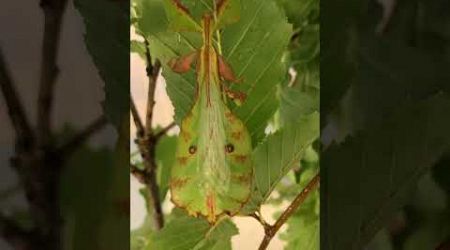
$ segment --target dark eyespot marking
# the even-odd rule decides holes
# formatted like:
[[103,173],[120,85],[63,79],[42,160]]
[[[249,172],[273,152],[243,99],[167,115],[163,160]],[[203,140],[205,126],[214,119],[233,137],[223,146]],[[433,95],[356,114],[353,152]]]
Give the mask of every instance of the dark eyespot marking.
[[227,153],[232,153],[234,150],[234,146],[230,143],[226,145],[225,148]]
[[189,153],[191,154],[195,154],[197,149],[198,148],[194,145],[191,145],[189,148]]

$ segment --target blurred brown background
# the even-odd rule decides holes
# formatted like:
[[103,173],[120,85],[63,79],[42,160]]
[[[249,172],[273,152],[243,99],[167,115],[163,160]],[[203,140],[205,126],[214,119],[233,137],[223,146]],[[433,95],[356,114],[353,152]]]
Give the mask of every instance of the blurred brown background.
[[[61,130],[66,124],[72,128],[80,129],[99,116],[102,112],[101,103],[104,97],[103,90],[103,83],[86,49],[83,36],[84,28],[81,17],[74,7],[73,2],[69,1],[62,29],[58,62],[60,69],[60,74],[55,87],[55,94],[53,124],[56,131]],[[37,90],[39,76],[43,26],[43,15],[39,5],[39,1],[1,1],[0,6],[0,46],[5,56],[17,89],[32,123],[35,124],[36,116]],[[3,95],[0,96],[0,209],[7,212],[16,208],[25,206],[23,194],[17,187],[18,181],[14,172],[10,169],[9,158],[14,150],[13,131],[8,117]],[[113,146],[116,139],[115,130],[109,126],[92,138],[91,144],[97,146]],[[9,249],[8,245],[0,238],[0,249]],[[15,190],[7,195],[4,190]]]

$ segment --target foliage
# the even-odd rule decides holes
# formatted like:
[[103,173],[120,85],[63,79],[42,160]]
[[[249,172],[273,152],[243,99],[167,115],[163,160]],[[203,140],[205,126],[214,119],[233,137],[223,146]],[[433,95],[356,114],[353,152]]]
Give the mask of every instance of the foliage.
[[129,92],[129,42],[127,38],[129,34],[128,4],[123,1],[118,1],[98,0],[94,1],[86,0],[76,0],[75,5],[83,18],[86,30],[85,41],[88,50],[91,55],[100,75],[105,83],[105,100],[103,104],[104,112],[112,124],[119,130],[121,122],[129,115],[129,96],[125,94]]
[[[166,226],[160,231],[154,234],[154,249],[196,249],[200,250],[215,249],[231,249],[231,237],[239,232],[231,221],[227,220],[222,221],[213,227],[211,227],[206,220],[196,218],[189,216],[183,212],[178,212]],[[174,239],[183,239],[176,241]]]
[[[431,213],[421,211],[413,201],[419,203],[417,193],[421,188],[421,184],[435,164],[450,150],[450,138],[448,134],[450,106],[448,69],[450,65],[448,30],[449,16],[441,14],[449,5],[443,1],[438,0],[418,3],[398,1],[395,11],[383,35],[376,35],[375,30],[380,17],[379,6],[375,1],[348,1],[349,10],[336,11],[332,7],[339,3],[332,1],[323,2],[324,9],[334,12],[323,12],[322,34],[327,35],[322,40],[321,80],[322,98],[321,107],[323,119],[322,141],[325,147],[321,154],[322,180],[321,192],[328,198],[321,211],[326,223],[322,229],[327,237],[321,247],[328,249],[361,249],[370,242],[369,249],[435,249],[443,240],[442,236],[447,230],[439,222],[448,222],[448,216],[443,211]],[[428,203],[439,198],[429,196]],[[346,29],[338,29],[340,25],[345,25]]]
[[[236,23],[225,28],[221,35],[221,51],[226,60],[230,63],[238,78],[243,77],[244,83],[231,85],[232,89],[242,91],[247,94],[247,99],[242,106],[231,105],[232,110],[246,125],[252,136],[253,145],[255,145],[263,138],[265,127],[277,108],[276,89],[277,85],[285,75],[286,70],[281,57],[291,34],[291,27],[283,18],[282,12],[270,0],[260,1],[248,1],[241,1],[242,9],[247,15],[241,15],[241,19]],[[138,20],[137,29],[149,39],[151,54],[162,62],[163,68],[163,75],[168,83],[167,91],[175,108],[175,121],[179,124],[181,119],[186,115],[193,103],[195,87],[195,76],[193,71],[182,75],[173,72],[166,66],[169,59],[186,54],[201,45],[201,38],[199,34],[188,32],[175,32],[165,29],[167,22],[162,2],[157,0],[135,2],[143,17]],[[267,27],[263,31],[260,27]]]
[[[219,51],[230,64],[237,76],[243,79],[242,83],[229,85],[234,90],[238,90],[247,94],[247,98],[241,107],[229,102],[228,106],[246,125],[252,137],[255,175],[254,180],[254,190],[248,203],[241,213],[246,214],[259,210],[260,205],[265,204],[271,193],[284,183],[284,179],[292,179],[294,167],[299,183],[294,182],[291,196],[287,195],[283,199],[290,200],[298,193],[318,170],[318,158],[308,161],[303,160],[303,155],[318,155],[311,145],[318,139],[319,125],[319,40],[318,1],[295,1],[301,5],[292,9],[288,2],[268,0],[241,0],[241,15],[238,22],[224,27],[216,37],[216,44]],[[171,30],[162,0],[135,0],[132,4],[132,24],[137,33],[149,41],[149,48],[153,60],[158,59],[162,62],[162,73],[167,83],[167,91],[175,110],[174,120],[179,124],[192,105],[195,91],[195,75],[193,70],[181,75],[173,73],[167,65],[169,60],[192,51],[201,45],[201,37],[196,33]],[[154,232],[151,228],[151,218],[148,216],[141,228],[132,232],[132,249],[170,249],[174,241],[170,241],[172,235],[178,235],[176,249],[231,249],[230,237],[238,233],[230,220],[220,223],[214,228],[210,228],[203,220],[179,215],[176,209],[166,216],[170,220],[160,232]],[[318,239],[318,191],[309,198],[306,207],[298,212],[288,223],[293,230],[304,222],[312,227],[303,236]],[[182,1],[198,21],[204,11],[210,9],[213,1],[205,0],[200,2],[194,1]],[[134,40],[130,51],[144,57],[145,44]],[[293,250],[302,246],[303,239],[288,237],[289,244]],[[217,235],[227,238],[218,245],[212,241]],[[297,77],[289,84],[290,79],[289,68],[297,72]],[[289,24],[282,9],[289,10]],[[270,134],[265,133],[267,126],[274,128]],[[194,228],[198,229],[193,232],[186,232],[186,227]],[[301,16],[296,12],[297,8],[303,10]],[[158,167],[164,171],[168,171],[168,167]],[[304,166],[298,171],[299,162]],[[315,243],[311,249],[319,249]],[[293,34],[293,28],[297,35]]]
[[[67,234],[64,245],[70,246],[74,249],[123,249],[128,247],[129,238],[127,229],[129,224],[129,200],[127,175],[125,173],[129,152],[117,150],[115,153],[108,149],[103,149],[95,150],[88,148],[83,148],[72,156],[62,177],[61,183],[61,203],[62,211],[66,224],[64,230]],[[126,150],[126,147],[118,147],[118,148]],[[119,142],[125,142],[128,140],[119,140]]]

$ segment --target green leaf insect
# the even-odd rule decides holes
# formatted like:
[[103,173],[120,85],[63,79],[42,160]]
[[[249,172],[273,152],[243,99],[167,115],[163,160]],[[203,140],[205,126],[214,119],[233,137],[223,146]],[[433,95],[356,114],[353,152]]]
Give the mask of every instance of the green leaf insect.
[[213,15],[209,13],[203,15],[200,25],[196,23],[187,9],[179,1],[173,0],[167,0],[166,5],[169,21],[173,21],[171,28],[180,31],[201,31],[203,39],[203,44],[201,48],[187,55],[169,61],[169,65],[174,72],[181,73],[189,71],[192,64],[196,63],[197,83],[195,101],[188,115],[182,120],[180,133],[177,143],[176,161],[172,169],[170,185],[172,202],[177,206],[186,209],[190,215],[206,217],[210,224],[214,224],[224,215],[232,216],[237,214],[249,198],[252,184],[252,161],[251,156],[252,148],[250,136],[244,124],[226,105],[226,96],[239,103],[245,99],[245,94],[233,91],[229,89],[226,82],[240,82],[224,59],[217,51],[213,44],[214,32],[225,25],[238,19],[239,11],[239,1],[217,1]]

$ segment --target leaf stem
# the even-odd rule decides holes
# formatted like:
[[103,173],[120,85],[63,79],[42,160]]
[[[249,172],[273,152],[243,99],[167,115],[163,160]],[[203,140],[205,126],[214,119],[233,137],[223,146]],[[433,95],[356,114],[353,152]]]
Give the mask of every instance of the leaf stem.
[[275,224],[267,228],[265,226],[265,236],[259,247],[259,250],[263,250],[267,248],[271,240],[279,230],[282,226],[288,219],[305,200],[311,192],[317,188],[320,182],[320,176],[318,172],[310,181],[302,191],[297,196],[293,201],[282,214],[275,223]]

